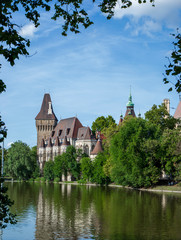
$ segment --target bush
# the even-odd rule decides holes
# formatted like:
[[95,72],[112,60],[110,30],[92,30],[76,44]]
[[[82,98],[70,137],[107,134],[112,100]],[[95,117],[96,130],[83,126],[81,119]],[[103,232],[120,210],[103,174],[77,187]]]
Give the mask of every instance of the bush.
[[57,176],[54,180],[55,183],[56,181],[56,183],[60,182],[60,178],[58,177]]
[[77,181],[79,184],[86,184],[88,182],[84,179],[81,179]]
[[42,180],[40,179],[42,178],[38,177],[34,179],[34,181],[39,182]]
[[42,182],[46,182],[46,179],[43,177],[41,177],[40,180]]

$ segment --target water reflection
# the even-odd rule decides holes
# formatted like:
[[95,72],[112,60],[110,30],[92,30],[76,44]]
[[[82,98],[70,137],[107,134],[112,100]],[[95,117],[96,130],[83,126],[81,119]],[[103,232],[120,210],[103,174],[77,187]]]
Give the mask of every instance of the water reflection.
[[91,229],[95,229],[96,231],[97,226],[96,222],[97,222],[95,210],[93,203],[90,199],[85,196],[87,191],[88,193],[90,188],[80,188],[75,186],[67,185],[52,185],[51,188],[46,186],[41,186],[39,191],[37,212],[36,227],[36,239],[46,239],[48,236],[48,239],[77,239],[84,238],[86,235],[89,239],[92,236]]
[[[38,240],[47,239],[51,240],[60,239],[109,239],[114,240],[118,239],[131,240],[157,239],[162,240],[168,239],[173,240],[181,239],[180,229],[181,223],[181,198],[179,194],[173,195],[161,194],[105,187],[67,185],[30,183],[15,183],[9,185],[9,194],[15,201],[13,209],[18,213],[19,225],[27,216],[27,212],[32,209],[36,214],[34,239]],[[14,232],[16,232],[17,225]]]

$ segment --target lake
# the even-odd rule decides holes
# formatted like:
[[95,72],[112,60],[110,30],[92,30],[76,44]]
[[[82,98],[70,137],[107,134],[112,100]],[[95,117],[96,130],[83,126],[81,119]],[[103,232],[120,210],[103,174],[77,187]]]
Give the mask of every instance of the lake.
[[12,182],[7,183],[9,197],[15,201],[11,211],[16,212],[18,223],[15,225],[10,225],[1,233],[0,240],[30,240],[34,239],[39,240],[57,240],[61,239],[74,240],[92,239],[103,240],[172,240],[181,239],[181,194],[173,194],[145,192],[134,190],[112,187],[105,187],[78,185],[63,184],[27,183]]

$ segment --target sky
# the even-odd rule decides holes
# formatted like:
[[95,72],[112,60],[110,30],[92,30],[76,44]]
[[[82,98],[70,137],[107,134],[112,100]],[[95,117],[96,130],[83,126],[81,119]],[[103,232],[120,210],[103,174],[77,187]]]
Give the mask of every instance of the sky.
[[125,114],[131,85],[131,92],[136,114],[140,113],[143,118],[146,111],[150,110],[153,104],[160,105],[166,97],[170,99],[171,111],[172,116],[179,101],[179,96],[176,91],[168,92],[170,85],[163,84],[163,76],[170,54],[173,49],[173,38],[171,34],[176,32],[181,22],[181,0],[155,0],[155,8],[149,3],[139,5],[137,1],[133,0],[133,5],[128,9],[121,9],[119,3],[115,9],[115,15],[111,20],[107,20],[105,15],[101,13],[97,6],[90,1],[86,6],[90,17],[94,24],[87,29],[81,28],[81,34],[68,33],[67,37],[61,36],[61,20],[56,22],[50,19],[52,12],[46,13],[42,11],[40,25],[37,29],[26,19],[21,11],[14,16],[15,21],[22,26],[20,32],[22,36],[30,39],[29,57],[21,57],[12,68],[1,56],[2,67],[0,71],[0,76],[7,85],[7,90],[0,95],[0,114],[8,130],[8,134],[5,143],[6,149],[12,143],[19,140],[25,142],[31,147],[35,146],[37,140],[35,118],[40,110],[44,94],[50,93],[54,111],[58,120],[71,117],[77,116],[83,125],[91,127],[92,123],[97,117],[112,115],[118,124],[121,113]]

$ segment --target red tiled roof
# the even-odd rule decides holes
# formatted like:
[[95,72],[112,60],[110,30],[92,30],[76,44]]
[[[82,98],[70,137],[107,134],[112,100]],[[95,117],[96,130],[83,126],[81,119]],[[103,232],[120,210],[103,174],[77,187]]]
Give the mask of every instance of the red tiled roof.
[[174,114],[174,118],[179,119],[181,119],[181,100],[178,105]]
[[89,127],[83,127],[78,129],[77,139],[91,139],[91,131]]
[[55,126],[53,138],[55,139],[57,136],[62,139],[66,136],[69,138],[77,138],[78,130],[79,128],[83,127],[79,120],[75,117],[71,117],[73,118],[69,118],[60,120],[56,127]]
[[51,99],[50,94],[44,94],[44,96],[40,112],[38,114],[35,119],[36,120],[54,120],[58,121],[57,120],[56,116],[53,111],[53,107],[51,105],[52,109],[52,114],[48,114],[49,104],[50,101],[51,103]]
[[101,152],[103,152],[102,145],[101,141],[99,140],[98,140],[93,150],[90,154],[92,155],[96,155]]

